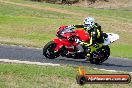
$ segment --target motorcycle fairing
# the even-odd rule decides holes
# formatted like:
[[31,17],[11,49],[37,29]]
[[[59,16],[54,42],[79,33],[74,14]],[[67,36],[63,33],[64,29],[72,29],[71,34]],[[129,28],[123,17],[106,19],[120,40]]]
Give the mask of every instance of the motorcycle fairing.
[[78,36],[80,40],[87,42],[90,40],[90,37],[88,33],[84,30],[80,29],[81,30],[77,29],[79,30],[75,30],[75,32],[77,35],[75,36]]
[[54,42],[57,44],[55,50],[56,51],[57,51],[63,46],[69,47],[72,46],[76,46],[78,45],[74,42],[75,43],[70,43],[68,40],[69,37],[71,36],[75,36],[79,38],[81,40],[86,42],[90,40],[89,34],[86,32],[84,31],[86,30],[79,29],[81,30],[76,30],[73,32],[65,33],[61,35],[64,37],[65,37],[65,39],[61,39],[59,38],[53,39],[53,43]]
[[71,43],[66,39],[61,39],[55,38],[57,39],[53,39],[53,42],[57,44],[56,45],[55,51],[57,51],[61,48],[63,47],[61,46],[71,47],[72,46],[76,46],[78,45],[74,42],[75,43]]

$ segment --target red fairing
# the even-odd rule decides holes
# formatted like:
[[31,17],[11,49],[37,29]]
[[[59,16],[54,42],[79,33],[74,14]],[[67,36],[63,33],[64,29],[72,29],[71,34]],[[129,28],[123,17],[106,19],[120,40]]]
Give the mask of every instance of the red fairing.
[[79,30],[75,30],[76,34],[76,37],[77,35],[80,39],[81,40],[82,40],[86,42],[90,40],[90,37],[88,33],[81,29],[77,29]]
[[67,26],[62,25],[57,31],[56,34],[57,36],[57,33],[67,27]]
[[66,26],[62,25],[59,29],[58,31],[62,30],[68,26]]
[[56,43],[57,44],[55,50],[56,51],[57,51],[64,45],[61,43],[61,39],[53,39],[52,41]]
[[75,43],[72,44],[70,43],[69,42],[67,39],[62,39],[56,38],[58,39],[53,39],[53,42],[57,44],[56,49],[55,47],[55,51],[57,51],[63,46],[67,46],[68,47],[73,46],[77,46],[77,44]]
[[69,37],[73,35],[74,36],[76,36],[76,33],[70,33],[72,32],[68,33],[62,34],[62,36],[68,39]]
[[81,29],[80,30],[76,30],[73,32],[62,34],[63,37],[67,37],[68,38],[73,35],[74,36],[76,36],[80,38],[78,39],[85,41],[86,42],[90,40],[90,37],[88,33]]
[[[76,36],[82,41],[88,42],[90,39],[89,35],[86,31],[85,33],[85,30],[80,29],[76,30],[73,32],[65,33],[61,35],[67,39],[63,39],[57,38],[52,40],[53,42],[57,44],[55,50],[56,51],[58,51],[62,46],[69,47],[73,46],[77,46],[78,45],[74,42],[75,43],[70,43],[68,40],[69,37],[72,36]],[[66,26],[61,27],[63,28]],[[61,28],[60,29],[61,31]]]

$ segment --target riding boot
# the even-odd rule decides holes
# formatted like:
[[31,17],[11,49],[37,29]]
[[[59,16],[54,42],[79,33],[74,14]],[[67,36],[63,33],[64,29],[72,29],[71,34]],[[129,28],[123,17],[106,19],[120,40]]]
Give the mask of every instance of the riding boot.
[[87,48],[86,52],[86,56],[85,61],[89,61],[90,58],[91,50],[90,48]]

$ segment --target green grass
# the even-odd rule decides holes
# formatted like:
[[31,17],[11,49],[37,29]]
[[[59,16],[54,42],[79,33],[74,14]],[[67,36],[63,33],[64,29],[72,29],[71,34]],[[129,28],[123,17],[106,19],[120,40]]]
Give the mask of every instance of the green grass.
[[32,8],[24,6],[19,6],[12,4],[10,4],[0,3],[1,8],[0,6],[1,9],[0,10],[1,14],[0,12],[1,15],[5,15],[20,16],[24,16],[39,17],[45,17],[49,18],[47,17],[56,18],[54,17],[58,18],[56,17],[63,18],[65,17],[63,16],[67,17],[70,16],[70,15],[57,12],[53,11],[40,10],[42,9],[40,8],[41,9]]
[[[117,45],[112,45],[110,46],[111,50],[111,52],[112,56],[121,57],[123,57],[132,58],[132,49],[129,47],[132,47],[132,45],[123,45],[115,44]],[[124,53],[125,52],[127,53]]]
[[[79,86],[76,82],[75,78],[78,73],[77,68],[78,67],[64,66],[55,67],[51,66],[40,66],[34,65],[16,64],[9,64],[1,63],[0,66],[0,87],[3,88],[63,88],[88,88],[86,87],[93,88],[105,88],[105,87],[109,88],[113,88],[117,86],[123,88],[128,88],[132,87],[132,83],[128,84],[121,84],[123,85],[117,84],[88,84],[83,86]],[[111,74],[111,72],[96,70],[92,69],[94,68],[87,67],[86,70],[87,73],[90,74]],[[123,72],[121,73],[125,73],[127,72]]]
[[67,10],[73,12],[75,12],[77,14],[79,13],[84,14],[88,14],[98,16],[103,16],[118,20],[123,20],[132,22],[131,17],[132,19],[132,15],[131,11],[127,11],[127,10],[131,10],[132,7],[121,8],[117,9],[102,9],[88,8],[80,7],[70,6],[62,5],[52,4],[41,2],[42,3],[38,2],[31,2],[28,0],[25,1],[21,0],[6,0],[9,1],[13,1],[18,3],[18,2],[20,3],[32,5],[36,6],[47,7],[55,8],[63,10]]
[[[99,9],[89,8],[79,7],[71,6],[59,5],[46,3],[42,2],[44,3],[29,2],[29,1],[22,2],[22,0],[18,0],[17,2],[25,3],[37,5],[44,7],[48,7],[61,9],[62,10],[66,10],[77,13],[78,15],[78,13],[87,14],[101,16],[103,16],[118,20],[121,20],[128,21],[132,22],[131,17],[132,19],[132,13],[130,11],[126,11],[132,9],[132,7],[128,7],[119,9]],[[15,2],[17,1],[15,0],[14,0]]]
[[[95,17],[100,24],[102,25],[102,29],[106,32],[111,32],[116,33],[120,35],[120,39],[116,42],[118,43],[113,43],[113,45],[111,45],[111,56],[117,57],[121,57],[132,58],[131,54],[132,50],[130,49],[132,41],[131,39],[132,37],[131,33],[132,33],[131,29],[132,27],[132,14],[130,11],[124,10],[122,9],[130,9],[131,7],[126,8],[114,9],[114,10],[86,8],[81,7],[69,6],[58,5],[46,3],[32,2],[28,0],[5,0],[8,1],[14,2],[18,3],[27,4],[34,6],[35,8],[30,7],[26,6],[12,4],[0,2],[0,43],[9,44],[22,45],[24,46],[43,47],[47,42],[56,37],[55,34],[57,29],[62,25],[81,24],[82,24],[83,18],[87,16],[87,15],[91,15]],[[41,9],[43,8],[52,8],[51,10]],[[130,52],[126,52],[127,49]],[[120,50],[123,53],[119,53]],[[60,11],[56,11],[56,9],[58,10]],[[120,48],[115,48],[118,47]]]

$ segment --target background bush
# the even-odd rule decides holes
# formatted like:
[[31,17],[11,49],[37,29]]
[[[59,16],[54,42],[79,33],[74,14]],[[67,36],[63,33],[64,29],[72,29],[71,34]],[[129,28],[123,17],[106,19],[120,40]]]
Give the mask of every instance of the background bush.
[[104,1],[108,2],[110,0],[30,0],[33,1],[37,1],[42,2],[43,1],[49,3],[55,3],[68,4],[72,4],[83,1],[88,1],[92,3],[95,3],[97,1]]

